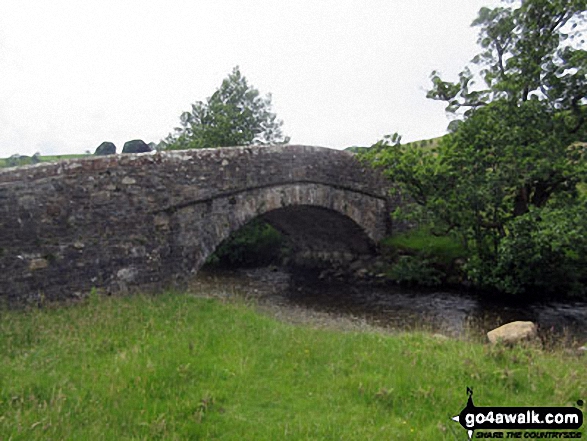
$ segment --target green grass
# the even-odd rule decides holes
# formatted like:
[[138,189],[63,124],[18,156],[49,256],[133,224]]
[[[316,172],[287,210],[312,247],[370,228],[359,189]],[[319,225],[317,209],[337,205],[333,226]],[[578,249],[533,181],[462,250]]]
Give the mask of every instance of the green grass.
[[40,158],[41,162],[52,162],[62,160],[73,159],[93,156],[94,155],[86,154],[68,154],[66,155],[61,155],[41,156]]
[[419,253],[428,256],[436,257],[442,263],[449,264],[455,259],[466,256],[466,252],[461,243],[451,236],[434,236],[426,227],[409,231],[405,233],[391,236],[383,239],[382,244],[384,246],[398,249],[403,252],[412,253]]
[[431,149],[436,148],[444,136],[434,138],[425,140],[416,141],[404,144],[407,146],[414,145],[412,146],[420,147],[424,149]]
[[[54,162],[62,160],[72,159],[85,157],[92,156],[87,154],[70,154],[66,155],[39,156],[40,162]],[[9,158],[0,158],[0,168],[8,167],[7,160]]]
[[[407,146],[413,145],[417,147],[420,147],[424,149],[431,149],[437,147],[439,143],[444,136],[429,139],[410,142],[403,144]],[[372,146],[352,146],[344,149],[350,151],[354,153],[360,153],[368,150]]]
[[528,347],[514,349],[492,348],[480,343],[451,340],[443,341],[419,332],[393,334],[339,332],[284,324],[258,313],[246,305],[171,293],[155,296],[93,297],[81,304],[36,310],[0,312],[0,440],[66,439],[71,440],[148,440],[155,439],[290,440],[466,440],[465,430],[448,418],[460,412],[466,402],[465,386],[473,387],[477,406],[567,406],[587,397],[587,372],[584,359]]

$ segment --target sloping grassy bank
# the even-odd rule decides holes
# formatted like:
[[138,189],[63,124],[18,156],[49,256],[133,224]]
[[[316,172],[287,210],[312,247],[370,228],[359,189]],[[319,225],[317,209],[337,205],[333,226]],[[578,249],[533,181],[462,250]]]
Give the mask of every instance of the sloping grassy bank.
[[386,237],[380,242],[380,251],[388,263],[384,272],[387,278],[402,284],[429,286],[462,286],[466,277],[463,271],[462,264],[466,259],[467,253],[463,246],[453,237],[447,236],[437,236],[431,233],[430,229],[426,227],[419,227],[406,232]]
[[460,412],[466,402],[466,385],[474,388],[477,406],[567,406],[587,397],[586,359],[530,348],[492,348],[480,343],[438,339],[421,332],[395,334],[340,332],[289,325],[259,314],[249,305],[168,293],[153,297],[91,298],[84,303],[41,310],[0,312],[0,440],[63,439],[73,440],[182,439],[265,440],[285,439],[344,440],[387,439],[445,440],[466,439],[466,431],[448,418]]

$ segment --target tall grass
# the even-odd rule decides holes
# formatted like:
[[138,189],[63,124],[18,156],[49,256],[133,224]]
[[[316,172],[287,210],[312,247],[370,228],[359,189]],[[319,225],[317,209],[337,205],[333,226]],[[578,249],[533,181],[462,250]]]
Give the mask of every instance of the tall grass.
[[584,359],[530,347],[494,349],[480,343],[438,339],[420,332],[394,334],[339,332],[289,325],[260,314],[243,302],[231,303],[174,293],[158,295],[109,298],[93,297],[81,304],[36,310],[0,312],[0,440],[66,439],[71,440],[215,439],[230,440],[274,440],[278,439],[345,440],[386,439],[445,440],[466,439],[465,431],[449,419],[465,406],[465,386],[474,387],[477,406],[565,406],[587,397],[587,372]]

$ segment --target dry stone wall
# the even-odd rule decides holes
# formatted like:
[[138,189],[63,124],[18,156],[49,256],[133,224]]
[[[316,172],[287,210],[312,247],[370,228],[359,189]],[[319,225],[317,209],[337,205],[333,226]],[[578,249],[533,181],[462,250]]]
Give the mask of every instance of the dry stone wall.
[[274,146],[270,147],[242,147],[95,157],[4,170],[0,170],[0,298],[21,302],[84,296],[92,287],[111,292],[139,289],[158,289],[182,283],[199,268],[220,242],[251,219],[262,216],[290,236],[301,250],[327,251],[341,254],[363,253],[390,231],[389,211],[401,202],[389,196],[390,185],[382,176],[360,163],[348,152],[308,146]]

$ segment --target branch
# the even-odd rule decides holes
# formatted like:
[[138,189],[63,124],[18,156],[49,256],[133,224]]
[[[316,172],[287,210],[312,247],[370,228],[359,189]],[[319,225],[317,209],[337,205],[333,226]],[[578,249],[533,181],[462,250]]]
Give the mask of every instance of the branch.
[[472,103],[465,102],[461,104],[458,105],[461,107],[475,107],[486,106],[488,103],[482,101],[478,101],[476,102],[470,102]]
[[551,30],[549,30],[551,34],[555,32],[557,28],[559,28],[563,26],[571,19],[574,14],[573,12],[569,12],[567,16],[567,10],[560,15],[560,16],[554,23],[550,29]]
[[503,57],[504,49],[506,48],[502,48],[498,40],[495,40],[496,48],[498,56],[498,64],[500,72],[502,76],[502,79],[505,79],[506,75],[505,70],[503,63]]

